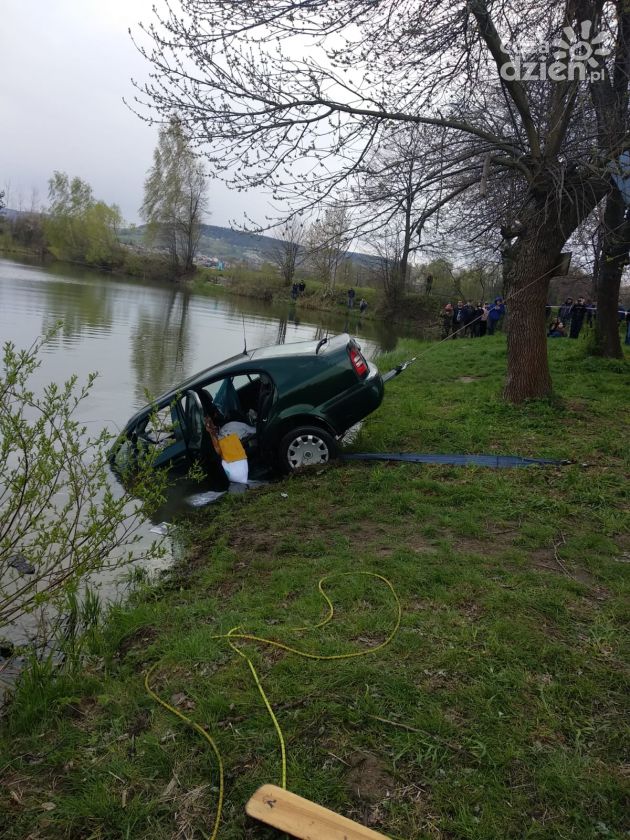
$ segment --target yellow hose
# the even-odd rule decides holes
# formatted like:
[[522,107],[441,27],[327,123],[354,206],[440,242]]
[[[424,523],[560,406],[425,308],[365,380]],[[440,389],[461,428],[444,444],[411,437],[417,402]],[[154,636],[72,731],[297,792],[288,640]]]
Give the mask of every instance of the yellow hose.
[[[323,661],[340,660],[373,654],[381,650],[391,642],[399,630],[402,614],[401,604],[396,592],[390,581],[382,575],[371,572],[352,572],[348,573],[336,573],[324,576],[318,581],[318,589],[328,606],[326,617],[316,624],[298,628],[291,628],[293,632],[322,628],[334,618],[334,605],[323,589],[323,583],[333,577],[356,576],[372,577],[384,582],[391,592],[396,605],[396,618],[394,626],[384,641],[375,647],[343,654],[322,655],[302,651],[280,642],[250,634],[238,632],[239,627],[232,628],[228,633],[211,637],[215,639],[226,639],[230,647],[247,662],[257,688],[277,733],[281,755],[281,786],[286,790],[287,778],[286,746],[281,728],[263,688],[253,663],[249,657],[234,644],[234,640],[245,640],[260,643],[283,650],[304,658]],[[219,775],[219,792],[216,812],[212,831],[209,840],[216,840],[221,818],[224,795],[224,767],[219,749],[210,734],[198,724],[163,699],[151,688],[149,679],[161,663],[157,662],[146,673],[144,681],[145,689],[154,700],[199,733],[210,745],[217,760]]]

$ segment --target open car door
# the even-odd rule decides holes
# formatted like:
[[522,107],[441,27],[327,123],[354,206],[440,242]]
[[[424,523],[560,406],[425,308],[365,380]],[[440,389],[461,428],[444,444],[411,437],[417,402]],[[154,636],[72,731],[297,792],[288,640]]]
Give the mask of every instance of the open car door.
[[183,401],[186,431],[185,435],[189,458],[191,462],[197,461],[206,471],[218,471],[222,473],[221,463],[213,445],[212,440],[205,427],[205,412],[199,394],[193,390],[185,392]]

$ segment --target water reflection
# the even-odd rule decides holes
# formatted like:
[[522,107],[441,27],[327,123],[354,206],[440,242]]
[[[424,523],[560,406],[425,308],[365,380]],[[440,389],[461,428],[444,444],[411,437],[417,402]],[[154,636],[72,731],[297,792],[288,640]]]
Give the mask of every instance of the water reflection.
[[139,309],[135,325],[132,329],[130,347],[130,361],[135,373],[134,393],[136,403],[147,402],[147,393],[152,397],[157,396],[164,388],[165,381],[175,382],[184,378],[190,371],[190,353],[192,340],[188,317],[191,294],[186,288],[173,287],[157,301],[157,307],[153,300],[151,306],[142,305]]
[[44,296],[48,301],[43,319],[43,329],[46,331],[54,327],[59,320],[63,323],[59,335],[62,343],[72,343],[83,333],[92,334],[104,333],[111,330],[113,317],[112,299],[104,285],[86,284],[75,284],[70,286],[64,281],[53,282],[44,285]]

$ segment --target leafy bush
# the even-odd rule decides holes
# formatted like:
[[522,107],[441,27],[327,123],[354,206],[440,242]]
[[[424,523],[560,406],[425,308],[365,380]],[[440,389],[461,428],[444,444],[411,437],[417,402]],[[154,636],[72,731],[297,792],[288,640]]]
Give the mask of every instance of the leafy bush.
[[[161,501],[165,480],[147,461],[138,465],[133,485],[134,496],[113,481],[107,460],[112,437],[105,429],[93,438],[76,418],[76,410],[90,394],[96,375],[91,374],[86,384],[79,386],[75,375],[62,385],[50,383],[36,393],[28,384],[39,365],[38,356],[42,347],[51,338],[50,334],[28,350],[18,350],[8,341],[3,348],[3,368],[0,372],[0,629],[41,605],[67,596],[80,582],[105,569],[118,568],[135,557],[133,548],[139,538],[138,526],[147,512]],[[147,550],[152,554],[161,552],[158,545]]]

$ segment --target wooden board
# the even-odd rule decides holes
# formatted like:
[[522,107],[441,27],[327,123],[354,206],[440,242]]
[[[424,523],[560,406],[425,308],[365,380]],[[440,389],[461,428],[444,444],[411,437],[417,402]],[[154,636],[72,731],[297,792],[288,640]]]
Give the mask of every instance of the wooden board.
[[312,802],[274,785],[268,784],[259,788],[246,804],[246,811],[248,815],[302,840],[389,840],[385,836]]

